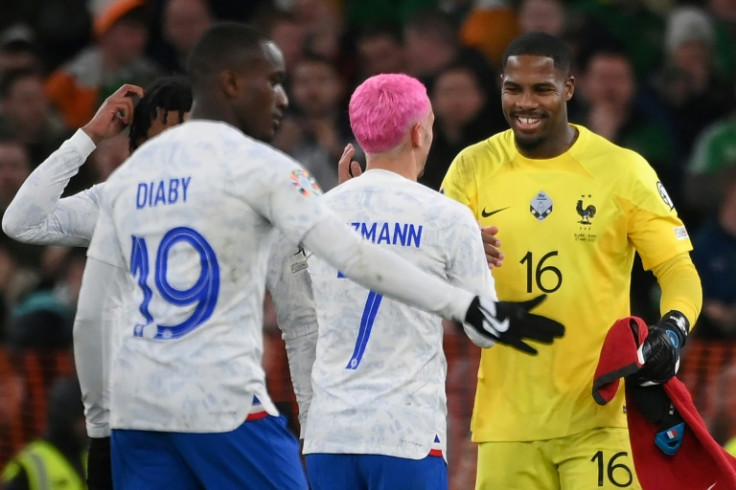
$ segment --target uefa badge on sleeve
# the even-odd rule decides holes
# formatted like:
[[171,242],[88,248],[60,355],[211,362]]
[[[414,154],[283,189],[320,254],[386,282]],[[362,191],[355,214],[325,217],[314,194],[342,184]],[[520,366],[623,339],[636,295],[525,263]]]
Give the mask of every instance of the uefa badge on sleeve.
[[314,197],[323,194],[315,179],[311,176],[307,170],[303,169],[300,169],[292,171],[291,176],[292,182],[294,186],[300,193],[306,197]]

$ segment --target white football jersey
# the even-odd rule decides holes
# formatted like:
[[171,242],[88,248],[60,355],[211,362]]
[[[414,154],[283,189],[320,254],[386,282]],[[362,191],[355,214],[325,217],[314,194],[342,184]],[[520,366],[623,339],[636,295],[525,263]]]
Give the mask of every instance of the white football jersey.
[[59,199],[71,178],[78,173],[79,169],[95,148],[94,142],[80,128],[30,174],[16,194],[3,216],[3,229],[8,236],[25,243],[77,246],[88,246],[97,220],[99,197],[105,183],[93,186],[72,196]]
[[[309,256],[309,267],[317,309],[319,328],[316,358],[312,373],[312,399],[305,432],[304,453],[337,453],[378,454],[417,459],[426,457],[433,448],[446,453],[446,361],[443,350],[443,329],[440,317],[384,297],[345,278],[333,267],[315,256]],[[476,293],[495,299],[494,283],[486,262],[478,225],[466,207],[422,185],[386,170],[370,170],[327,193],[321,199],[360,235],[395,252],[430,273]]]
[[294,252],[305,233],[321,218],[321,206],[304,196],[319,194],[318,186],[296,162],[265,144],[252,140],[227,124],[209,121],[189,121],[160,135],[140,147],[108,180],[101,204],[100,215],[88,256],[129,271],[123,302],[130,307],[116,327],[111,378],[111,424],[112,428],[188,432],[217,432],[233,430],[245,420],[255,395],[269,414],[278,413],[267,394],[261,362],[262,350],[263,297],[270,251],[276,237],[272,223],[278,223]]

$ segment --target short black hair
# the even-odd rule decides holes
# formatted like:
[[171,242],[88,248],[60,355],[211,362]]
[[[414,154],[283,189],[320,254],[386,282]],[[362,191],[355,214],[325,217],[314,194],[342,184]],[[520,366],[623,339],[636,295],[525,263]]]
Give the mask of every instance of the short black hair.
[[192,92],[190,82],[183,76],[166,76],[157,78],[145,91],[145,95],[139,100],[134,109],[133,118],[129,130],[129,148],[132,153],[146,138],[152,122],[156,117],[159,109],[165,111],[164,122],[166,121],[168,111],[178,111],[180,119],[192,108]]
[[518,37],[509,44],[503,54],[501,68],[505,69],[509,57],[524,55],[539,56],[552,58],[555,67],[565,73],[569,73],[571,69],[572,55],[568,46],[561,38],[542,32],[529,32]]
[[194,91],[198,90],[205,78],[211,76],[224,69],[233,67],[238,63],[245,61],[248,56],[260,51],[261,45],[269,39],[258,30],[246,23],[228,21],[216,23],[203,34],[190,53],[187,62],[187,72],[191,79]]

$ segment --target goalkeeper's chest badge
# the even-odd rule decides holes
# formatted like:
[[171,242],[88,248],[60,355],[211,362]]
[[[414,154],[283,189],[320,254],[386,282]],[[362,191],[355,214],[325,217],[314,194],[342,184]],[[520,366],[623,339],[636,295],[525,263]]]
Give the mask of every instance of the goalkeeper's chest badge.
[[542,221],[553,212],[553,202],[549,195],[541,189],[530,202],[530,212],[537,220]]

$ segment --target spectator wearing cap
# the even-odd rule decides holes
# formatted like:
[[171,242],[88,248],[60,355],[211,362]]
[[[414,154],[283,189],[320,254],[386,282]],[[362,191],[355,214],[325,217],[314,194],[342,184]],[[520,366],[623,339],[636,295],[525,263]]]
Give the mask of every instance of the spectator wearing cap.
[[144,52],[148,39],[147,11],[142,0],[116,0],[108,5],[95,19],[94,24],[95,44],[89,48],[84,50],[50,75],[46,84],[46,92],[51,102],[58,110],[66,122],[72,129],[80,127],[93,117],[99,104],[123,83],[129,83],[145,86],[152,82],[160,73],[160,68],[152,61],[145,56]]
[[719,78],[715,69],[713,43],[715,34],[713,22],[707,12],[697,6],[684,6],[673,9],[668,16],[664,40],[665,50],[665,62],[653,80],[653,85],[660,98],[669,109],[683,154],[688,155],[697,136],[704,128],[731,111],[734,106],[734,91],[731,83],[726,83]]
[[41,69],[42,64],[34,36],[30,28],[24,25],[17,24],[8,28],[0,35],[0,77],[11,70],[30,68]]
[[34,67],[10,69],[0,77],[0,128],[11,133],[26,146],[33,166],[42,161],[64,141],[70,135],[70,131],[52,108],[44,92],[44,77],[41,71]]

